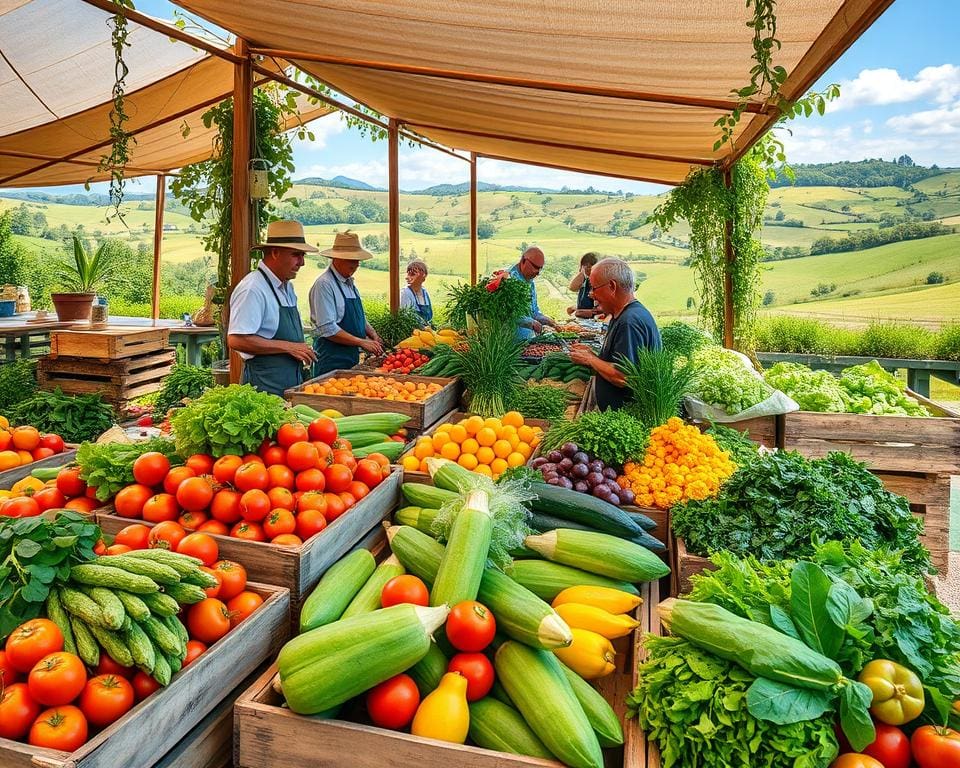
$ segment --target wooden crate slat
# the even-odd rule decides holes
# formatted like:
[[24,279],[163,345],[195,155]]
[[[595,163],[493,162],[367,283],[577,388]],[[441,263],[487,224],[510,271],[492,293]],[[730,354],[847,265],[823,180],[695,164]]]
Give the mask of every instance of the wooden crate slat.
[[57,388],[68,394],[98,394],[106,401],[121,409],[136,398],[158,391],[162,386],[162,381],[169,373],[175,361],[175,350],[167,348],[121,359],[69,357],[43,357],[38,364],[38,382],[41,389],[51,390]]
[[169,344],[169,329],[114,326],[101,330],[70,330],[52,331],[50,335],[51,355],[58,356],[92,357],[113,359],[129,357],[151,351],[165,349]]
[[[625,722],[624,734],[625,738],[623,768],[660,768],[661,763],[658,749],[655,743],[649,741],[635,718]],[[647,658],[647,651],[642,640],[646,634],[662,635],[662,629],[656,608],[661,599],[655,584],[651,586],[650,598],[641,605],[640,621],[641,625],[634,636],[634,664],[632,668],[632,681],[631,690],[639,684],[638,664]]]
[[76,459],[76,448],[72,448],[46,458],[0,472],[0,489],[9,490],[13,484],[31,474],[34,469],[60,467],[65,465]]

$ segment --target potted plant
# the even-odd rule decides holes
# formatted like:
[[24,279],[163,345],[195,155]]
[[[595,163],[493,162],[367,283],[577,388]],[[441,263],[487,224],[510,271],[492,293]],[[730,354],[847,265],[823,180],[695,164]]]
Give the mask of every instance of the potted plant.
[[90,320],[92,305],[97,289],[107,277],[110,261],[105,251],[106,241],[102,242],[92,255],[86,250],[78,237],[73,235],[74,264],[59,262],[55,265],[58,280],[65,291],[51,294],[51,299],[55,307],[59,321],[75,321]]

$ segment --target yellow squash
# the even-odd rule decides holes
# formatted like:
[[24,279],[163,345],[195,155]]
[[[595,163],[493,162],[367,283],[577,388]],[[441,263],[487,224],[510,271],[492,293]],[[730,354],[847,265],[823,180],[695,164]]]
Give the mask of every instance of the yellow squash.
[[572,627],[573,643],[569,647],[553,649],[553,653],[567,666],[587,681],[605,676],[615,671],[615,650],[609,640],[596,632]]
[[461,744],[465,742],[468,734],[470,718],[466,696],[467,688],[467,679],[458,673],[445,673],[442,678],[438,687],[421,702],[414,717],[410,730],[413,735]]
[[626,613],[634,610],[643,601],[637,596],[620,590],[607,587],[589,586],[575,586],[564,589],[554,599],[552,604],[555,609],[560,605],[567,603],[575,603],[593,606],[614,614]]
[[614,614],[596,606],[576,603],[563,603],[556,606],[555,610],[570,627],[588,630],[596,633],[608,639],[614,639],[627,635],[640,624],[628,615]]

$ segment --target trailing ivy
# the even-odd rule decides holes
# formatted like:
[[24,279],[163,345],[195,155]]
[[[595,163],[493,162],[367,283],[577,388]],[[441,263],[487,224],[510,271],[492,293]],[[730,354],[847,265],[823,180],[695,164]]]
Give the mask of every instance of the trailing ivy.
[[131,117],[126,113],[125,100],[126,77],[130,73],[123,57],[125,48],[129,47],[126,9],[134,9],[133,0],[112,0],[118,9],[108,22],[111,28],[111,45],[114,51],[115,67],[115,80],[112,92],[112,108],[110,112],[110,154],[102,157],[98,167],[100,171],[108,170],[110,174],[110,184],[109,195],[113,214],[107,216],[107,220],[117,217],[124,221],[121,205],[123,201],[125,168],[130,158],[130,143],[136,144],[136,138],[127,132],[124,125]]

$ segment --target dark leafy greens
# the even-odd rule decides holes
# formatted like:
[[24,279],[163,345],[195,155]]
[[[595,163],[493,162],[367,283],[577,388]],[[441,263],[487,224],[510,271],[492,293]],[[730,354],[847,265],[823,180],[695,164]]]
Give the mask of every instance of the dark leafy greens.
[[95,439],[114,424],[114,412],[112,407],[95,394],[83,395],[66,395],[58,388],[53,391],[36,391],[33,396],[19,403],[9,414],[11,423],[22,425],[32,425],[40,431],[59,434],[66,442],[77,443]]

